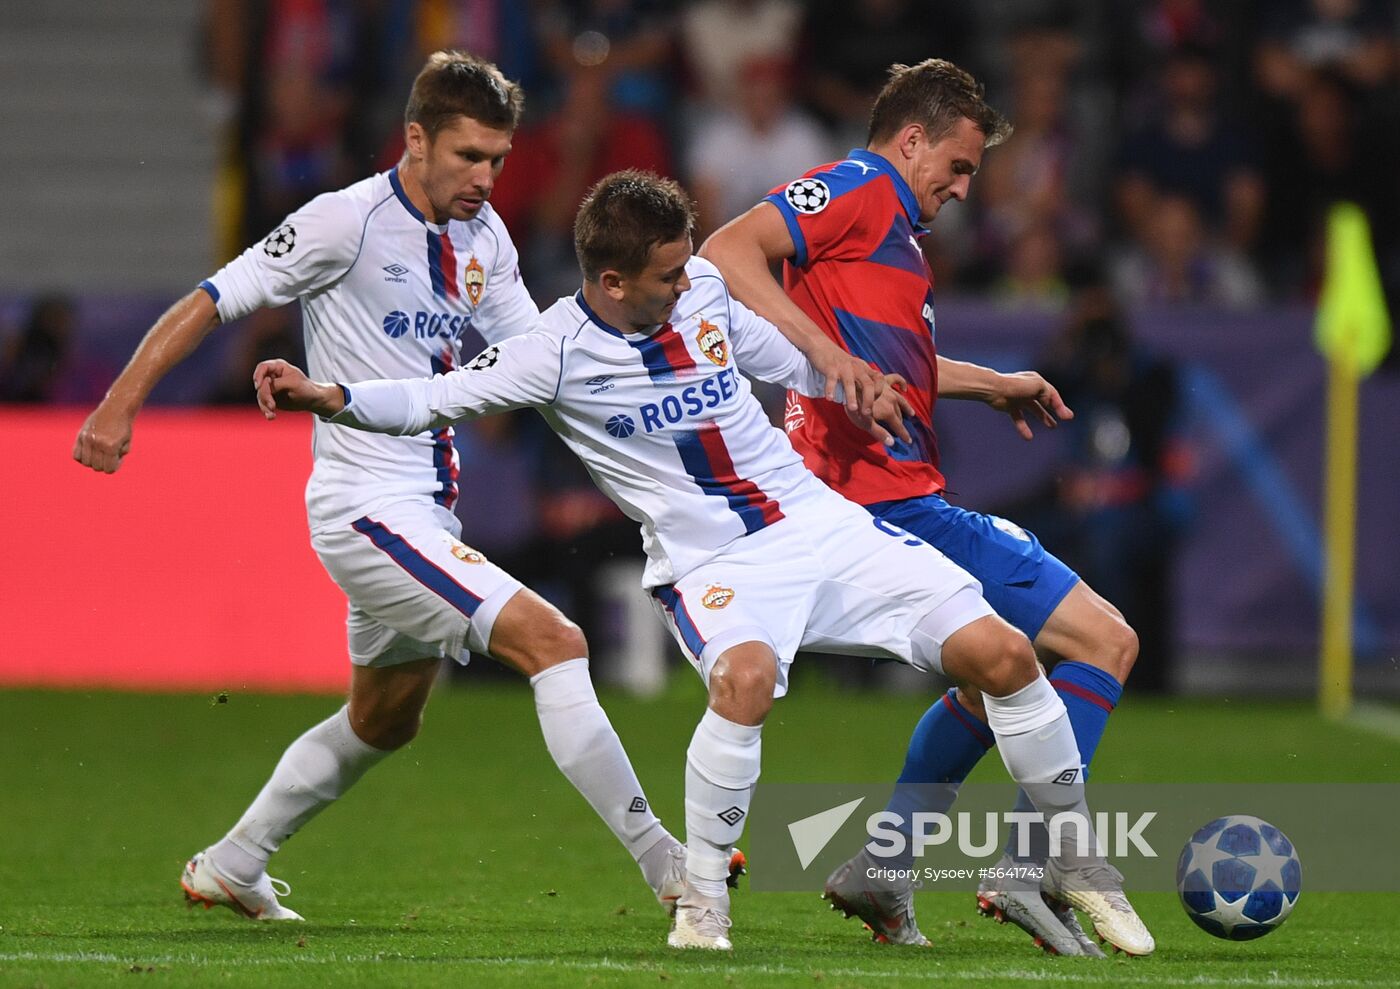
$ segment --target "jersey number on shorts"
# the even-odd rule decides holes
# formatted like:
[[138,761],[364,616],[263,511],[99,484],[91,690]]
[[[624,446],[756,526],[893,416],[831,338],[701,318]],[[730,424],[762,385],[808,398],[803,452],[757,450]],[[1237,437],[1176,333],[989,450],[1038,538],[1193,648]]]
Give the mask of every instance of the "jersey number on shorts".
[[924,541],[900,528],[879,517],[872,517],[872,521],[875,527],[882,532],[893,537],[902,539],[905,545],[912,546],[925,545]]

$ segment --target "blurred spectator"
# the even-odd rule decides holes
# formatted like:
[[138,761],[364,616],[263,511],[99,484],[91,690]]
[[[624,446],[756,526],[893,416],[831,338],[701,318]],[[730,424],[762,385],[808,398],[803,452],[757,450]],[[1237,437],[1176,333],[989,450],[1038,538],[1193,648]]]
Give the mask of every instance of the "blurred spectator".
[[1126,305],[1210,305],[1232,307],[1254,306],[1262,301],[1262,285],[1251,265],[1239,255],[1209,242],[1198,210],[1192,200],[1182,196],[1168,195],[1157,198],[1152,212],[1145,224],[1142,240],[1120,253],[1113,271],[1113,280]]
[[1122,146],[1116,196],[1119,212],[1128,232],[1141,239],[1161,197],[1171,195],[1189,197],[1201,217],[1219,218],[1208,233],[1236,250],[1247,251],[1254,247],[1264,203],[1264,186],[1240,127],[1223,115],[1219,101],[1217,72],[1205,50],[1188,46],[1172,52],[1162,72],[1160,108],[1146,124],[1129,132]]
[[1041,368],[1076,414],[1066,436],[1070,443],[1064,462],[1058,465],[1051,517],[1034,525],[1043,539],[1093,587],[1108,591],[1139,635],[1140,650],[1131,681],[1135,692],[1166,690],[1173,656],[1172,560],[1189,511],[1184,488],[1190,479],[1192,458],[1180,432],[1180,401],[1176,370],[1168,360],[1149,353],[1136,344],[1106,284],[1096,276],[1076,290],[1070,319],[1048,353]]
[[1394,5],[1377,0],[1282,0],[1269,4],[1261,39],[1256,52],[1255,66],[1259,85],[1266,95],[1279,98],[1299,99],[1313,70],[1332,69],[1360,89],[1374,89],[1392,80],[1396,62],[1396,13]]
[[1047,223],[1036,223],[1022,229],[1010,246],[1004,275],[995,286],[995,297],[1000,304],[1017,308],[1058,309],[1064,306],[1068,298],[1068,289],[1063,276],[1064,261],[1059,240],[1054,230]]
[[990,0],[974,5],[977,75],[984,81],[994,102],[1004,101],[1009,84],[1027,56],[1055,64],[1064,72],[1085,62],[1090,49],[1098,48],[1103,29],[1099,22],[1098,4],[1077,3],[1072,0]]
[[1145,46],[1162,55],[1187,45],[1214,47],[1224,40],[1224,29],[1218,11],[1212,11],[1208,0],[1156,0],[1131,7],[1137,21],[1138,35]]
[[1225,4],[1203,0],[1145,0],[1145,2],[1108,5],[1110,42],[1105,67],[1118,98],[1130,116],[1140,115],[1144,103],[1150,102],[1150,87],[1171,54],[1181,48],[1194,48],[1217,52],[1242,51],[1248,47],[1247,41],[1231,47],[1232,35],[1245,35],[1243,25],[1231,22],[1238,18],[1245,4],[1240,0]]
[[674,17],[670,5],[659,0],[539,0],[537,23],[541,48],[558,79],[568,85],[579,70],[591,70],[606,80],[601,99],[623,113],[641,114],[659,122],[667,118],[672,96],[671,87],[674,70]]
[[571,231],[577,206],[586,190],[603,175],[633,166],[670,176],[672,168],[665,137],[658,125],[647,116],[612,107],[607,98],[610,77],[598,70],[579,69],[572,74],[563,107],[542,121],[523,126],[517,134],[511,155],[490,200],[520,246],[523,274],[534,298],[547,303],[576,290],[579,276]]
[[802,9],[797,0],[698,0],[684,7],[681,16],[680,38],[687,66],[693,74],[697,98],[701,103],[713,107],[733,107],[740,101],[739,82],[743,65],[762,60],[779,60],[791,63],[795,59]]
[[1066,101],[1067,90],[1066,67],[1061,59],[1028,55],[1016,72],[1009,114],[1016,128],[1005,144],[989,153],[984,160],[973,200],[981,214],[977,246],[983,265],[992,268],[1007,262],[1007,253],[1033,229],[1056,240],[1054,255],[1081,253],[1096,242],[1099,231],[1092,198],[1103,187],[1099,169],[1084,156],[1088,144],[1072,124]]
[[1327,211],[1335,201],[1352,201],[1365,209],[1372,226],[1372,240],[1393,298],[1400,281],[1400,124],[1394,107],[1363,102],[1354,85],[1336,71],[1312,72],[1269,143],[1268,202],[1262,253],[1278,291],[1286,295],[1311,297],[1320,282]]
[[[447,49],[464,50],[495,63],[509,79],[528,85],[535,70],[537,40],[531,20],[531,5],[513,0],[415,0],[409,5],[416,8],[417,50],[412,58],[416,67],[432,51]],[[402,5],[400,1],[387,6]]]
[[112,369],[93,361],[74,348],[76,313],[74,302],[65,295],[53,294],[39,297],[34,303],[20,333],[8,341],[0,353],[0,402],[29,403],[88,403],[100,400],[113,375]]
[[791,102],[792,68],[786,61],[760,58],[744,62],[739,73],[740,85],[735,104],[701,123],[687,138],[689,189],[696,200],[699,213],[697,243],[719,226],[753,206],[774,187],[839,154],[823,129],[811,118],[797,110]]
[[355,75],[355,109],[350,122],[352,152],[359,163],[373,162],[380,171],[394,166],[403,154],[403,92],[407,92],[428,54],[443,49],[463,50],[492,60],[507,77],[525,88],[527,113],[548,103],[548,85],[539,50],[531,5],[513,0],[363,0],[359,8],[359,70]]
[[931,57],[944,57],[961,64],[967,45],[969,27],[964,5],[950,0],[811,0],[803,28],[804,64],[808,74],[803,89],[815,110],[837,131],[841,147],[865,146],[870,108],[887,78],[891,63],[913,64]]
[[220,405],[248,405],[256,402],[251,385],[254,368],[260,361],[279,358],[301,367],[306,366],[298,308],[287,306],[274,309],[260,308],[236,324],[238,336],[231,344],[221,379],[205,399],[205,403]]
[[354,0],[268,0],[262,18],[250,24],[245,112],[242,142],[249,159],[245,243],[273,228],[285,215],[320,192],[348,183],[354,178],[346,152],[346,127],[351,101],[351,75],[355,62],[356,21]]

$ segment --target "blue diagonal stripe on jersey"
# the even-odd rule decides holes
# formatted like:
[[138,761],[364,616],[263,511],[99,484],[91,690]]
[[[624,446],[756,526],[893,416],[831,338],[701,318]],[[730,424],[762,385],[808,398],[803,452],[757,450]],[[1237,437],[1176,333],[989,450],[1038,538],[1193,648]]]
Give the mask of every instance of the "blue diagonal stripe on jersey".
[[[888,373],[900,373],[912,387],[926,394],[933,390],[932,370],[935,359],[931,338],[907,329],[857,316],[839,308],[833,308],[839,330],[847,348],[852,354]],[[896,460],[933,462],[932,454],[936,447],[936,439],[929,425],[918,415],[906,417],[904,421],[913,441],[909,444],[897,439],[886,451]]]
[[351,524],[353,529],[368,537],[375,546],[384,552],[412,577],[468,617],[472,616],[483,600],[460,584],[433,562],[422,555],[399,535],[382,524],[367,517],[362,517]]
[[447,295],[445,278],[442,268],[442,246],[440,237],[431,229],[426,229],[425,233],[427,242],[428,266],[432,291],[436,297],[445,299]]
[[874,364],[886,373],[899,373],[913,388],[929,394],[933,387],[933,370],[935,359],[932,342],[926,328],[918,331],[862,317],[839,308],[833,308],[839,331],[848,350],[860,359]]
[[701,635],[690,616],[681,595],[675,590],[674,585],[662,585],[652,589],[652,594],[663,606],[671,617],[681,635],[686,647],[698,661],[706,645],[705,639]]
[[[678,430],[673,432],[673,439],[685,469],[705,495],[725,498],[731,511],[735,512],[744,524],[746,534],[754,533],[783,517],[777,505],[750,481],[738,478],[737,474],[731,474],[732,479],[717,476],[720,468],[713,461],[699,430]],[[725,472],[733,471],[731,466]]]
[[907,218],[902,214],[896,214],[889,230],[880,244],[872,251],[867,261],[907,272],[923,280],[927,280],[928,273],[923,255],[920,249],[912,239],[914,235]]

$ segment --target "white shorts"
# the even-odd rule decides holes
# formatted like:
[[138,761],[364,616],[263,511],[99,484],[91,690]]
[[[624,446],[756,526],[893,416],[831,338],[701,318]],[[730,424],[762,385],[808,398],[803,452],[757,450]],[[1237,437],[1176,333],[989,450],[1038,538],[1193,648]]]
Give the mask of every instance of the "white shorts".
[[940,642],[973,621],[994,613],[982,598],[978,581],[928,544],[835,494],[789,511],[785,519],[731,543],[719,556],[688,573],[675,583],[651,589],[653,604],[706,684],[716,659],[728,648],[746,641],[765,641],[777,655],[779,666],[775,697],[786,694],[789,668],[798,649],[899,660],[920,669],[941,669],[938,658],[919,658],[911,641],[913,630],[928,617],[926,628]]
[[465,665],[472,651],[487,652],[493,622],[506,602],[524,585],[459,540],[461,523],[452,513],[435,505],[400,501],[340,526],[312,534],[312,545],[326,569],[350,600],[347,621],[349,654],[353,664],[361,666],[388,666],[425,658],[449,657]]

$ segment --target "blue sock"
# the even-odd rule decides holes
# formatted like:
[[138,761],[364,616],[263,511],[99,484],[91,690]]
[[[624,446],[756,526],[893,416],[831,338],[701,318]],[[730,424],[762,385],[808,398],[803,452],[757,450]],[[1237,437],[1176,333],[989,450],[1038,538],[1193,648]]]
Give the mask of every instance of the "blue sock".
[[886,810],[899,815],[904,824],[900,829],[905,838],[904,854],[889,858],[888,866],[898,868],[910,868],[913,861],[910,823],[914,812],[948,812],[963,781],[983,755],[994,745],[995,739],[990,729],[960,704],[954,690],[950,690],[924,713],[912,734],[904,767]]
[[[1082,771],[1086,780],[1090,763],[1104,732],[1109,715],[1121,697],[1122,687],[1113,676],[1102,669],[1078,661],[1062,661],[1054,667],[1050,675],[1050,682],[1065,704],[1080,754]],[[1005,849],[1008,855],[1023,861],[1044,862],[1048,847],[1048,837],[1043,825],[1034,825],[1031,832],[1029,859],[1022,859],[1016,852],[1016,829],[1012,830]],[[1019,790],[1014,810],[1018,812],[1034,811],[1034,807],[1024,790]]]

